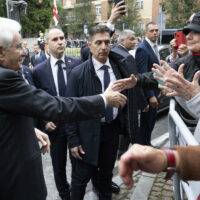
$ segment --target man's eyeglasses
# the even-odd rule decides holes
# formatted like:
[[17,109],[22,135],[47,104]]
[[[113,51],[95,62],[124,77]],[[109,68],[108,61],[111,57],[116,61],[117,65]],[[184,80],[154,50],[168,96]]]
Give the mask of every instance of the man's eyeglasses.
[[19,44],[15,46],[11,46],[11,47],[15,47],[16,49],[23,50],[24,48],[21,42],[20,44]]

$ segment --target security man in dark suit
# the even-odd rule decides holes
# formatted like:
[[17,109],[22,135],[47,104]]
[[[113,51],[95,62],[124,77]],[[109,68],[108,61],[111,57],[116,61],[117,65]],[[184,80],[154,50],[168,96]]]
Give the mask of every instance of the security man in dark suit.
[[[129,53],[129,51],[134,49],[136,42],[135,33],[131,30],[125,30],[120,33],[118,40],[119,44],[114,48],[110,51],[117,53],[118,55],[118,60],[123,60],[121,61],[125,63],[124,65],[125,70],[126,69],[129,76],[132,74],[136,75],[138,73],[134,57]],[[135,108],[133,111],[133,115],[137,115],[135,117],[140,115],[141,111],[144,112],[148,111],[149,107],[145,97],[144,94],[143,90],[141,88],[135,87],[134,90],[134,95],[132,100],[131,98],[131,100],[135,106]],[[139,129],[138,125],[137,127],[136,125],[133,135],[131,135],[131,138],[128,134],[127,136],[121,135],[120,138],[118,154],[118,160],[122,154],[126,152],[128,148],[130,143],[135,143],[136,141],[136,134],[138,133]]]
[[50,55],[49,56],[49,51],[48,44],[45,40],[44,45],[44,53],[35,60],[35,66],[39,64],[48,59]]
[[[51,55],[49,59],[41,63],[34,68],[33,74],[36,87],[44,90],[53,96],[66,96],[67,81],[69,77],[71,69],[76,66],[80,64],[81,59],[68,56],[64,56],[66,43],[63,31],[57,27],[53,27],[47,30],[47,40],[46,40],[49,50],[50,55]],[[44,125],[45,130],[48,134],[51,142],[50,153],[52,160],[55,181],[60,197],[67,200],[70,198],[70,186],[67,180],[66,174],[67,144],[67,138],[66,125],[58,123],[46,121]]]
[[118,92],[113,92],[110,86],[104,94],[80,98],[69,98],[53,97],[42,90],[38,90],[34,87],[25,83],[24,79],[16,72],[21,69],[22,62],[25,54],[22,44],[20,33],[21,28],[20,24],[16,21],[4,18],[0,18],[0,103],[0,158],[1,159],[0,166],[0,199],[3,200],[28,200],[46,200],[47,193],[44,178],[40,150],[34,129],[33,117],[53,121],[62,121],[63,123],[81,120],[86,120],[103,117],[105,113],[105,105],[118,107],[124,105],[126,101],[126,98]]
[[34,44],[34,55],[31,56],[31,63],[32,67],[35,67],[36,63],[35,64],[36,60],[37,59],[43,54],[43,53],[40,48],[38,44]]
[[[159,31],[158,26],[156,23],[152,22],[146,25],[146,27],[145,35],[146,35],[145,39],[141,42],[136,51],[135,60],[136,58],[136,65],[139,73],[142,73],[151,72],[154,63],[159,64],[160,64],[160,56],[158,52],[157,41],[159,35]],[[140,133],[137,136],[137,143],[138,143],[146,145],[151,145],[151,134],[153,130],[155,124],[157,112],[157,107],[159,102],[158,100],[158,96],[160,92],[159,90],[146,90],[145,93],[146,99],[148,102],[150,107],[148,112],[142,112],[141,115]]]
[[[67,126],[69,136],[68,141],[72,154],[76,159],[75,168],[72,173],[72,193],[71,200],[82,200],[84,197],[86,185],[98,167],[98,179],[99,199],[104,200],[110,200],[112,196],[111,182],[112,180],[112,172],[116,158],[119,139],[119,134],[130,134],[131,130],[128,124],[134,124],[133,118],[129,118],[132,103],[120,109],[113,109],[108,107],[106,113],[106,117],[95,120],[86,121],[81,123],[74,123]],[[105,90],[109,83],[121,78],[122,77],[127,77],[128,75],[126,71],[123,67],[123,63],[120,63],[116,58],[114,53],[109,54],[110,50],[110,31],[108,27],[104,25],[98,25],[90,30],[90,41],[88,44],[90,48],[91,54],[88,60],[72,70],[68,82],[67,95],[75,97],[86,96],[100,93]],[[126,91],[127,96],[132,95],[132,91]]]

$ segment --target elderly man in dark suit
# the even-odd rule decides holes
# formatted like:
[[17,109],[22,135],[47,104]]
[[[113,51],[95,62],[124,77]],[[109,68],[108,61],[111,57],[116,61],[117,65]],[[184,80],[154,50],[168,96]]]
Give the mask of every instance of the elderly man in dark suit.
[[[150,23],[146,25],[145,39],[141,42],[136,51],[135,60],[136,58],[136,65],[139,73],[143,73],[150,72],[152,68],[154,63],[159,64],[160,64],[160,57],[158,52],[157,41],[159,34],[158,26],[155,22],[150,22]],[[137,141],[138,143],[146,145],[151,145],[151,134],[155,124],[157,111],[159,90],[147,90],[149,91],[145,91],[146,100],[148,101],[150,107],[148,112],[145,112],[141,113],[141,120],[140,133],[138,134]]]
[[[117,53],[115,54],[118,54],[118,60],[120,60],[125,63],[124,64],[123,66],[129,75],[134,74],[134,75],[138,74],[138,73],[134,57],[129,53],[129,51],[134,49],[136,42],[135,33],[131,30],[125,30],[120,33],[118,40],[119,44],[114,48],[110,51]],[[132,111],[132,115],[135,119],[141,112],[141,111],[144,112],[148,111],[149,107],[145,97],[142,89],[137,87],[136,86],[133,90],[134,92],[133,99],[131,99],[131,103],[132,102],[134,106],[134,110]],[[134,129],[133,135],[127,135],[126,137],[122,134],[120,137],[119,149],[118,156],[119,159],[121,155],[126,152],[128,148],[130,143],[132,143],[137,142],[136,138],[136,134],[137,134],[139,130],[138,126],[135,126]]]
[[[66,96],[67,81],[69,77],[71,69],[81,63],[81,60],[82,59],[64,55],[66,43],[63,31],[56,27],[52,27],[47,31],[46,38],[47,38],[46,43],[47,43],[50,55],[51,55],[49,59],[41,63],[34,68],[33,75],[36,87],[44,90],[53,96]],[[58,123],[45,121],[44,125],[44,129],[48,134],[50,138],[51,144],[50,152],[52,160],[54,175],[56,184],[60,197],[67,200],[70,198],[70,187],[67,181],[66,173],[67,145],[67,138],[66,125]],[[61,66],[61,72],[59,71]]]
[[34,130],[33,117],[55,121],[70,122],[78,120],[85,120],[103,117],[105,110],[105,103],[109,106],[115,106],[117,107],[125,103],[125,99],[123,95],[112,91],[110,87],[104,94],[80,98],[67,98],[53,97],[47,93],[32,86],[27,84],[17,71],[21,69],[22,62],[25,54],[22,45],[21,37],[19,33],[21,27],[19,23],[13,20],[2,18],[0,18],[0,103],[0,150],[0,159],[4,162],[0,162],[0,200],[12,200],[16,199],[25,200],[45,200],[47,195],[42,166],[40,151]]
[[[99,198],[102,200],[111,199],[112,195],[111,183],[112,179],[112,172],[116,158],[117,148],[118,148],[119,134],[130,134],[131,130],[129,124],[133,125],[137,122],[130,118],[132,107],[132,103],[122,108],[118,109],[107,108],[106,117],[95,120],[86,121],[81,123],[74,123],[67,126],[69,138],[68,137],[69,146],[73,155],[76,159],[75,168],[72,173],[72,193],[71,200],[83,200],[86,186],[93,174],[96,173],[96,169],[98,168],[98,180]],[[88,60],[72,70],[68,82],[67,95],[77,97],[94,94],[98,94],[105,90],[110,81],[114,81],[123,77],[127,77],[128,75],[121,62],[116,58],[114,53],[109,54],[110,50],[110,31],[108,27],[104,25],[99,25],[92,28],[90,32],[90,41],[88,44],[90,48],[91,54]],[[133,95],[131,90],[124,92],[129,96]]]

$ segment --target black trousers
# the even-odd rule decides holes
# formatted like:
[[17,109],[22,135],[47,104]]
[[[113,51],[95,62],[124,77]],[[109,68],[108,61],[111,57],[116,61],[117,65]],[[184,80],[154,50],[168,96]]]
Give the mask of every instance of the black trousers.
[[71,200],[82,200],[84,197],[87,184],[91,178],[93,174],[94,172],[95,174],[98,167],[98,172],[97,176],[99,192],[99,199],[102,200],[111,200],[112,198],[112,193],[111,186],[112,176],[113,176],[112,172],[116,158],[117,151],[119,140],[119,133],[120,129],[119,124],[116,119],[116,122],[112,123],[109,125],[105,125],[101,126],[101,131],[99,155],[98,154],[99,159],[98,166],[94,166],[83,161],[77,159],[76,162],[75,168],[72,175],[72,187]]
[[67,136],[62,134],[58,134],[55,138],[51,139],[51,136],[50,138],[51,142],[50,153],[52,161],[54,176],[57,189],[59,193],[59,196],[62,198],[70,199],[70,186],[68,182],[67,181],[66,171],[67,157]]
[[151,145],[151,134],[155,125],[157,113],[157,109],[150,106],[150,108],[148,112],[142,112],[141,115],[141,122],[140,129],[137,133],[136,138],[136,143],[138,143],[144,145]]
[[125,153],[128,149],[128,148],[131,143],[130,137],[127,135],[120,135],[119,138],[119,142],[118,153],[117,158],[120,159],[121,155]]

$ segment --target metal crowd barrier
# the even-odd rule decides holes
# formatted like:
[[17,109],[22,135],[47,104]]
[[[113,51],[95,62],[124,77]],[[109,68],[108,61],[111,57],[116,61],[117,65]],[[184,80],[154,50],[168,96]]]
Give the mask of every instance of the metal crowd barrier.
[[[199,145],[195,138],[194,137],[191,132],[181,118],[175,109],[175,105],[176,103],[174,99],[170,99],[170,108],[168,118],[169,121],[168,126],[169,133],[170,145],[172,147],[177,144],[180,145],[184,146],[189,145]],[[189,200],[195,200],[200,199],[200,181],[191,181],[185,182],[180,180],[177,174],[173,175],[174,189],[175,200],[184,200],[184,192],[188,199]]]

